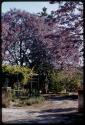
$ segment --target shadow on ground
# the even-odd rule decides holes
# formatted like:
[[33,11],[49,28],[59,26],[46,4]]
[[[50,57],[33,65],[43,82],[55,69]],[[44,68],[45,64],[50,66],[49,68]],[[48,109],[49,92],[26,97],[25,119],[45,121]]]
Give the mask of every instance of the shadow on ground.
[[[77,113],[77,108],[59,108],[57,109],[51,109],[39,111],[38,113],[59,113],[59,112],[63,113],[64,111],[64,115],[66,113],[67,114],[69,112],[76,110]],[[36,111],[30,111],[32,112],[27,112],[30,113],[36,113]]]
[[[49,123],[53,124],[57,123],[55,124],[83,124],[83,114],[82,113],[78,113],[76,108],[76,111],[75,108],[69,108],[61,109],[63,108],[59,109],[61,108],[57,109],[52,109],[46,110],[42,110],[38,112],[27,112],[29,116],[30,113],[39,113],[39,115],[33,119],[29,120],[28,119],[24,119],[16,120],[8,122],[9,123],[16,123],[14,124],[18,123],[33,124],[49,124]],[[70,111],[74,111],[75,112],[70,112]]]
[[78,99],[78,95],[59,95],[61,96],[55,95],[44,95],[45,99],[47,100],[52,99],[50,100],[56,101],[69,100],[74,100]]

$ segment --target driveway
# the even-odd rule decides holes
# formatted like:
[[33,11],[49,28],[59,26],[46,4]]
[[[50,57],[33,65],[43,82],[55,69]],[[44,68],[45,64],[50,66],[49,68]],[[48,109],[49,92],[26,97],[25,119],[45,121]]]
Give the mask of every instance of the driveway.
[[58,95],[52,96],[47,95],[46,97],[45,95],[46,101],[44,103],[40,104],[35,104],[31,106],[23,107],[17,107],[3,108],[2,111],[2,119],[3,123],[28,123],[26,124],[35,123],[43,123],[41,124],[48,123],[61,123],[66,124],[71,123],[82,122],[82,114],[78,113],[78,99],[77,97],[73,98],[75,97],[56,96]]

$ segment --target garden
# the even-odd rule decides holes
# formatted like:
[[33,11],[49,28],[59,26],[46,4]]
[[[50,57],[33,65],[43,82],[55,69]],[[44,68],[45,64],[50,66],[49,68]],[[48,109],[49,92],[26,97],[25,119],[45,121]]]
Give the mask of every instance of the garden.
[[[16,6],[14,9],[11,5],[11,9],[9,9],[9,4],[4,2],[2,5],[1,22],[2,32],[1,36],[2,42],[1,49],[2,51],[0,57],[2,61],[1,67],[2,66],[1,78],[2,86],[2,101],[3,117],[4,121],[9,122],[8,119],[15,120],[14,122],[19,119],[24,117],[28,118],[30,122],[37,120],[38,118],[42,119],[46,122],[44,115],[47,113],[48,117],[46,115],[46,118],[52,120],[48,122],[53,122],[53,118],[56,122],[56,117],[58,116],[63,120],[64,113],[68,114],[68,116],[68,118],[66,114],[65,120],[69,121],[70,115],[69,114],[73,113],[72,119],[80,116],[74,116],[77,114],[78,106],[83,108],[83,93],[82,95],[83,89],[83,49],[84,51],[83,44],[83,2],[78,2],[70,1],[66,2],[60,1],[61,2],[53,1],[55,2],[50,1],[46,2],[42,2],[32,3],[41,5],[37,9],[35,5],[35,11],[30,8],[31,3],[29,1],[28,7],[23,9],[19,8],[22,3],[19,5],[15,1]],[[15,116],[9,117],[12,111],[17,114],[17,119]],[[14,110],[19,109],[20,107],[21,111],[18,112]],[[7,6],[9,10],[5,10],[5,6]],[[31,115],[34,114],[32,121],[31,120]],[[6,117],[6,111],[9,114]],[[25,116],[21,113],[24,112]],[[20,117],[19,113],[23,116]],[[28,5],[23,2],[26,6]],[[61,122],[64,123],[64,121]],[[10,3],[12,6],[11,2]],[[52,115],[53,112],[53,117]],[[28,117],[29,114],[29,119]],[[58,122],[58,117],[57,120]],[[60,112],[60,116],[59,115]]]
[[[40,103],[46,100],[45,99],[42,95],[45,94],[53,93],[56,94],[62,93],[69,95],[69,93],[74,92],[78,93],[77,92],[80,86],[80,84],[82,77],[82,73],[80,72],[75,73],[71,73],[71,74],[62,70],[59,71],[53,70],[53,72],[51,71],[44,80],[45,81],[41,83],[41,76],[31,69],[26,67],[14,66],[6,65],[8,66],[3,66],[3,75],[2,80],[4,84],[3,83],[2,91],[2,95],[5,92],[9,93],[8,94],[8,100],[12,101],[10,102],[15,102],[14,105],[19,106],[31,105],[36,103]],[[8,104],[6,104],[6,102],[7,95],[5,95],[6,97],[4,97],[2,102],[5,102],[4,106],[7,105],[9,106],[9,102],[7,101]]]

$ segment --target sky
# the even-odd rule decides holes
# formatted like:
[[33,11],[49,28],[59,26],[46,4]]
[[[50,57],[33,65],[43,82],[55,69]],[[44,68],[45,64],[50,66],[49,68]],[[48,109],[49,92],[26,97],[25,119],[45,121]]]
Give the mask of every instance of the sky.
[[46,7],[47,9],[47,13],[49,13],[53,10],[56,10],[58,6],[58,4],[51,4],[48,2],[42,2],[44,1],[40,2],[39,1],[37,2],[3,2],[2,4],[1,11],[4,13],[10,10],[10,9],[14,9],[14,8],[27,11],[28,12],[32,13],[36,13],[41,12],[43,7]]

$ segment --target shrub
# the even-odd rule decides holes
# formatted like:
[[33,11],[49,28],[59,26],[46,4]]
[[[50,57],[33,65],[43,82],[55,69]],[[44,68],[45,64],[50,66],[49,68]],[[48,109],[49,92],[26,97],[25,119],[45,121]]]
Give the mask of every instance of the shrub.
[[75,76],[70,77],[70,76],[64,79],[64,85],[67,91],[73,92],[71,91],[77,91],[79,87],[80,83],[80,81],[79,77]]
[[60,92],[65,89],[67,89],[65,90],[69,92],[70,91],[77,91],[79,86],[80,86],[80,81],[82,78],[82,73],[77,73],[79,72],[73,73],[69,73],[67,72],[66,74],[66,72],[62,70],[60,71],[54,71],[51,75],[50,79],[51,85],[51,90],[54,92]]

